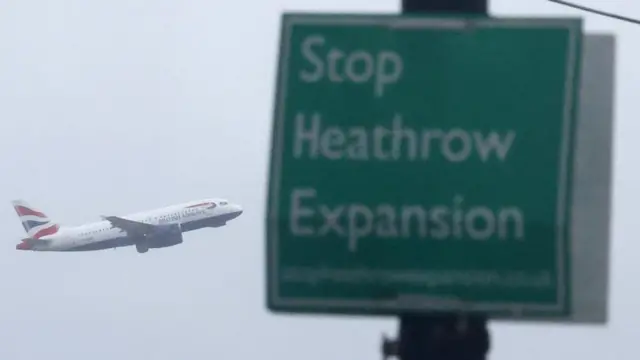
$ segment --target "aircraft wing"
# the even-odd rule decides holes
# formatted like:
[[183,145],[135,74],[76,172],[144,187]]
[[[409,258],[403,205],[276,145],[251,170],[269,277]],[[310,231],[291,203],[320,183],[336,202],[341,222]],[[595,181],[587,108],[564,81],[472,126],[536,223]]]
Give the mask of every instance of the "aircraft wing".
[[154,231],[155,227],[154,225],[149,224],[131,220],[115,216],[103,216],[102,218],[110,222],[113,227],[119,228],[131,235],[146,235]]

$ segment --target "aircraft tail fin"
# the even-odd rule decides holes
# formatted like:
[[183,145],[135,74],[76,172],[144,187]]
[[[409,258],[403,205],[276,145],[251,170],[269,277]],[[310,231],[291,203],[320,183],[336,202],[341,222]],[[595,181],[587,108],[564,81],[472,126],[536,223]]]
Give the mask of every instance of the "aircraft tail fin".
[[31,206],[25,200],[13,200],[12,204],[29,238],[35,239],[39,239],[44,236],[48,235],[52,235],[58,232],[60,228],[60,224],[51,220],[49,217],[42,212]]

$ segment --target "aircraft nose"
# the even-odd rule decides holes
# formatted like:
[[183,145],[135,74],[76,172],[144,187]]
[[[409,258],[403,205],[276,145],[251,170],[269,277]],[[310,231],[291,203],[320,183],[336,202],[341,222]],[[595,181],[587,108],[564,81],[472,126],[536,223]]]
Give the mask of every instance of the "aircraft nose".
[[233,214],[234,218],[235,218],[239,216],[243,213],[243,208],[240,206],[236,204],[234,204],[233,207]]

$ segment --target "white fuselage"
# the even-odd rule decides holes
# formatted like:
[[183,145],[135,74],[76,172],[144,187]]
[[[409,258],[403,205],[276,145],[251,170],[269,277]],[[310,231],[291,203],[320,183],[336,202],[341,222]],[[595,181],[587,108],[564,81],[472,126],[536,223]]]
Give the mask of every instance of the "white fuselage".
[[[235,218],[242,213],[242,208],[225,200],[215,199],[205,199],[166,207],[150,211],[137,213],[121,217],[126,219],[153,225],[180,224],[182,233],[206,227],[217,227],[225,225],[227,221]],[[50,242],[44,244],[38,244],[30,250],[41,251],[82,251],[99,250],[134,245],[126,231],[113,226],[111,222],[105,220],[74,227],[61,227],[57,233],[41,238]],[[215,207],[205,206],[214,203]]]

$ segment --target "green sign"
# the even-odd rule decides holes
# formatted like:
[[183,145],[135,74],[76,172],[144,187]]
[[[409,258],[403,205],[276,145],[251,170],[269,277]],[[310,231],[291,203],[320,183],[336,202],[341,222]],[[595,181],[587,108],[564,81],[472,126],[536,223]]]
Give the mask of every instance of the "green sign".
[[273,311],[390,314],[402,311],[473,310],[512,316],[563,316],[570,312],[569,233],[572,168],[583,26],[580,19],[514,19],[466,17],[418,17],[371,15],[284,14],[283,20],[271,161],[267,223],[268,305]]

